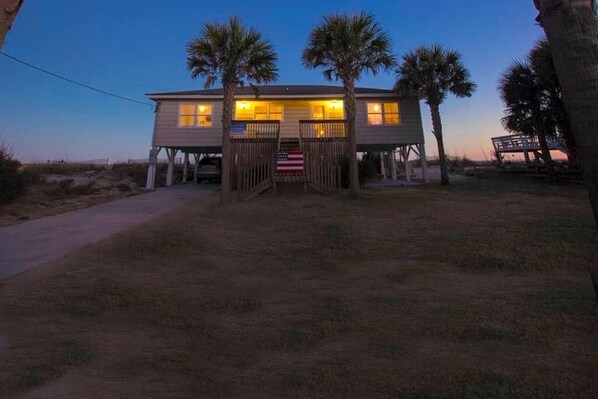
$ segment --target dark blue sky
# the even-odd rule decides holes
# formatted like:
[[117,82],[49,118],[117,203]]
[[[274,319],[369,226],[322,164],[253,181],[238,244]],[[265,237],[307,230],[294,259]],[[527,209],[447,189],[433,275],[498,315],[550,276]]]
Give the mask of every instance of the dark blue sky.
[[[84,83],[141,100],[146,92],[197,88],[203,86],[203,81],[191,79],[185,65],[185,44],[200,32],[201,25],[207,21],[222,21],[235,14],[244,18],[248,25],[256,26],[272,41],[279,56],[280,84],[325,84],[320,71],[306,70],[301,66],[300,55],[308,33],[321,16],[333,12],[371,11],[394,39],[394,51],[398,56],[422,44],[440,43],[461,53],[479,87],[473,98],[462,100],[449,99],[442,108],[447,150],[450,154],[484,158],[483,150],[489,157],[490,137],[504,133],[499,123],[503,108],[495,88],[500,74],[514,58],[522,58],[542,32],[534,22],[535,12],[531,0],[334,1],[281,1],[113,0],[27,0],[5,44],[4,51],[14,56]],[[153,114],[149,107],[128,103],[76,87],[29,69],[0,56],[0,134],[18,158],[27,161],[61,158],[79,160],[108,157],[113,161],[147,157],[152,132]],[[387,88],[393,85],[393,75],[364,76],[358,85]],[[428,153],[436,154],[435,143],[431,134],[427,107],[422,103]]]

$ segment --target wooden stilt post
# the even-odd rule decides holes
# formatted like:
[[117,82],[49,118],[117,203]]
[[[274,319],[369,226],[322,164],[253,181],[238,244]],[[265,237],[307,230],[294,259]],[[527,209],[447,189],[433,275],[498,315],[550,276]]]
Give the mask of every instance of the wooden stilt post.
[[146,190],[155,190],[155,184],[156,168],[158,156],[160,149],[159,147],[155,147],[150,150],[148,162],[148,169],[146,183]]
[[524,153],[524,157],[527,164],[531,163],[530,156],[529,158],[529,154],[526,150]]
[[396,155],[396,150],[393,149],[393,151],[389,153],[389,158],[391,163],[390,168],[391,166],[391,174],[392,180],[397,180],[398,178],[397,168]]
[[198,172],[198,168],[200,159],[200,155],[199,153],[195,153],[194,156],[194,167],[193,182],[196,183],[197,183],[198,179],[197,176]]
[[184,153],[183,168],[183,175],[182,180],[183,182],[187,182],[187,175],[189,159],[189,153],[187,152]]
[[402,150],[403,152],[403,159],[405,175],[405,178],[407,182],[411,182],[411,174],[409,168],[409,161],[408,163],[410,153],[409,146],[404,146]]
[[168,164],[166,182],[166,186],[172,186],[174,182],[174,168],[175,158],[177,151],[176,149],[172,148],[170,149],[166,149],[168,158]]
[[386,174],[384,157],[384,153],[382,150],[380,153],[380,165],[381,175],[383,175],[383,178],[386,178]]

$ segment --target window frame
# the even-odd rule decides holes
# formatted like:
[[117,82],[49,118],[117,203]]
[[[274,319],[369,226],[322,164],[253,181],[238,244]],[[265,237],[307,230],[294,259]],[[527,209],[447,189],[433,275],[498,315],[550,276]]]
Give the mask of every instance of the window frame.
[[[184,102],[179,102],[178,105],[177,123],[177,127],[183,129],[193,129],[191,128],[206,129],[213,128],[213,122],[214,104],[209,102],[196,103]],[[200,126],[198,122],[199,116],[210,116],[210,126],[201,125]],[[193,116],[193,125],[181,125],[181,118],[182,116],[186,117]],[[184,106],[193,106],[193,115],[189,114],[182,114],[180,109]],[[200,115],[199,110],[200,106],[210,107],[210,113]]]
[[[284,121],[284,103],[273,103],[259,104],[259,102],[252,107],[252,119],[248,120],[259,121],[277,121],[281,122]],[[260,115],[264,115],[267,117],[264,119],[256,119],[256,114],[257,116],[256,109],[258,107],[266,107],[266,113],[260,113]],[[276,112],[275,114],[271,112],[271,106],[279,106],[281,111],[280,113]],[[276,115],[280,114],[280,119],[271,119],[272,114]],[[235,105],[235,119],[237,112],[236,102]]]
[[[372,101],[370,102],[366,102],[366,118],[368,126],[378,127],[389,126],[397,126],[401,124],[401,109],[400,102],[396,101]],[[397,106],[397,112],[388,113],[388,115],[397,115],[398,121],[397,123],[386,123],[386,116],[385,105],[387,104],[392,104]],[[370,122],[370,115],[380,115],[381,119],[381,124],[375,124]],[[368,108],[371,103],[373,105],[378,104],[380,105],[380,112],[370,113]]]

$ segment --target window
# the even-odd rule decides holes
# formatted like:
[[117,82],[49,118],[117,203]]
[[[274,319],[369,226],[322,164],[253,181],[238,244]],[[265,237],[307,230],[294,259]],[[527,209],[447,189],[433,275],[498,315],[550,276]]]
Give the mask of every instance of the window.
[[254,117],[255,120],[268,120],[268,106],[255,106]]
[[258,102],[238,101],[237,100],[235,108],[235,119],[240,120],[274,120],[283,121],[283,105],[279,104],[266,104]]
[[270,105],[269,112],[269,119],[271,120],[275,120],[282,121],[283,117],[283,109],[282,105]]
[[194,112],[195,106],[192,104],[181,104],[179,107],[179,127],[193,127],[194,125],[195,114]]
[[373,125],[390,125],[399,124],[399,107],[398,103],[368,103],[367,106],[368,120],[368,124]]
[[200,127],[211,127],[212,123],[212,109],[211,105],[205,105],[199,104],[197,107],[197,126]]
[[179,114],[178,123],[179,127],[212,127],[212,106],[208,104],[179,104]]
[[316,120],[329,119],[343,119],[344,115],[343,102],[339,100],[327,101],[324,105],[317,104],[312,106],[312,119]]
[[398,103],[384,103],[384,123],[385,125],[394,124],[399,124],[399,108]]

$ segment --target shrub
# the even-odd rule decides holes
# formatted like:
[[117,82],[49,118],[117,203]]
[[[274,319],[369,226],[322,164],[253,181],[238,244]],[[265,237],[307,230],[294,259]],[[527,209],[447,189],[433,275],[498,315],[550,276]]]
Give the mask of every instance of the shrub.
[[0,142],[0,204],[12,202],[25,191],[27,184],[27,179],[21,170],[21,163],[17,160],[13,158],[13,154]]

